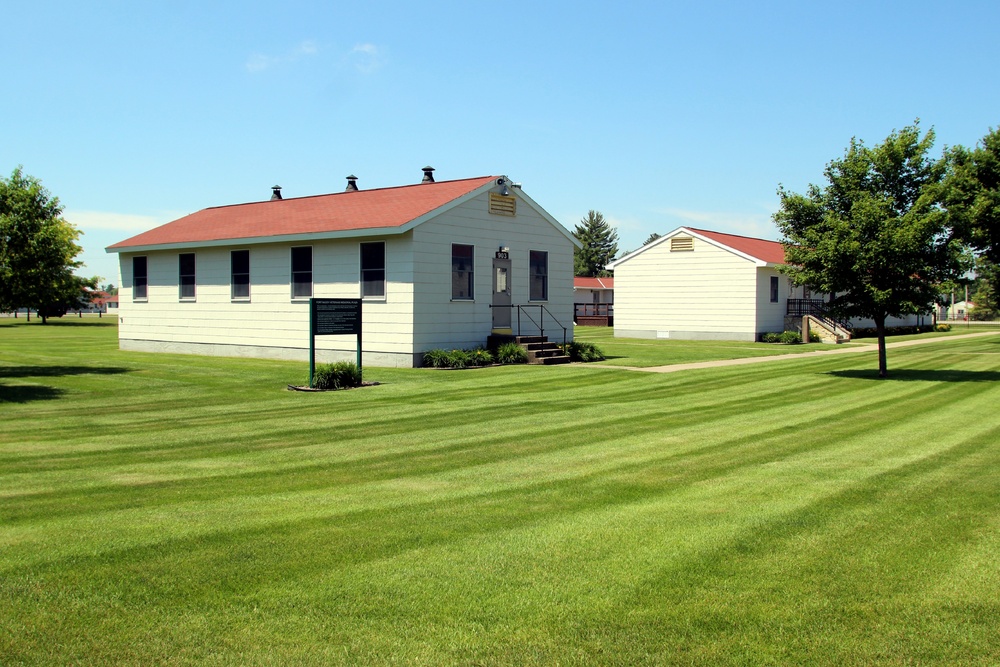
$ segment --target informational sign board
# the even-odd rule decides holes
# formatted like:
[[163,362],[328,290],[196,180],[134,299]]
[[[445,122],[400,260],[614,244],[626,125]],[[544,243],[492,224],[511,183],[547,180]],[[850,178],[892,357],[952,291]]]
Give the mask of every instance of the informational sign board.
[[341,298],[310,298],[310,356],[309,387],[313,385],[315,369],[315,337],[319,335],[357,335],[357,366],[360,371],[362,367],[362,300],[358,298],[351,299]]
[[361,334],[362,310],[362,299],[357,299],[312,298],[311,302],[312,312],[312,335],[357,335]]

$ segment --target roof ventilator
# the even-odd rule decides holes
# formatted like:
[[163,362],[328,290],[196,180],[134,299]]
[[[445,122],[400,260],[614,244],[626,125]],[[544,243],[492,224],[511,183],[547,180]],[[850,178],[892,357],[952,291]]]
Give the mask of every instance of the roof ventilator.
[[422,169],[423,173],[423,177],[421,183],[434,183],[435,181],[433,175],[434,167],[426,166]]
[[280,185],[272,186],[272,194],[270,200],[273,201],[278,200],[282,200],[281,189],[282,189]]
[[347,178],[348,183],[345,189],[345,192],[356,191],[360,190],[357,185],[358,176],[350,175],[345,178]]

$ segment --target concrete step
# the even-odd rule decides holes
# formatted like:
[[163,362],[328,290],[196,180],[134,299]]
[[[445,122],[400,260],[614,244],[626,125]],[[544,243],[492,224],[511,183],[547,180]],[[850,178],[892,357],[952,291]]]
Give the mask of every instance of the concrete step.
[[566,364],[571,362],[570,356],[565,355],[558,356],[552,356],[539,358],[532,362],[529,360],[529,364],[542,365],[549,365]]
[[549,341],[545,336],[518,336],[495,333],[488,337],[487,345],[488,349],[494,349],[506,343],[515,342],[525,349],[528,355],[528,363],[538,365],[549,365],[570,363],[570,357],[564,353],[557,343]]

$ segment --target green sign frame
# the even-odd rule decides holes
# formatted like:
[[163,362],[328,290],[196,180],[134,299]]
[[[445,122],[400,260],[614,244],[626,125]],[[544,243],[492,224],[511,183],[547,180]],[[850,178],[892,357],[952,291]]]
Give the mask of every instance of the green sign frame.
[[319,335],[357,335],[357,365],[360,372],[362,368],[362,298],[310,298],[310,356],[309,387],[313,386],[315,370],[315,337]]

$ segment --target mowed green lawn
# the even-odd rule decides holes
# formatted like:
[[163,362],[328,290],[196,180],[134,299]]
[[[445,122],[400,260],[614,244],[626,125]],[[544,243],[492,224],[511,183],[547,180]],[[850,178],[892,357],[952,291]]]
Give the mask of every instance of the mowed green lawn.
[[289,393],[284,386],[303,382],[307,364],[118,352],[113,324],[67,320],[44,326],[0,321],[0,664],[415,664],[994,665],[1000,657],[1000,335],[889,350],[891,380],[877,381],[872,352],[659,375],[604,367],[503,367],[464,371],[367,369],[377,387],[330,393]]

